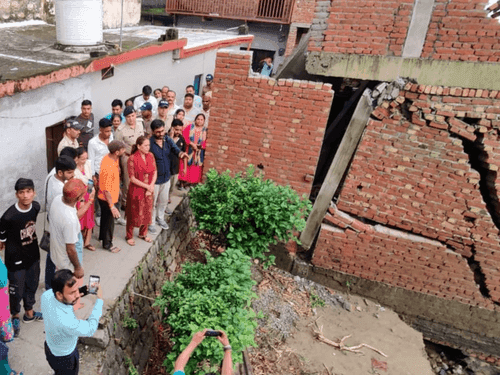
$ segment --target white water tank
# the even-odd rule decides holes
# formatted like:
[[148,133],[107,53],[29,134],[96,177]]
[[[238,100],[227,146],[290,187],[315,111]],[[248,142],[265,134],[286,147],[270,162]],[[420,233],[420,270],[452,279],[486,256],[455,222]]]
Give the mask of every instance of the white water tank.
[[56,32],[57,42],[63,45],[86,46],[92,46],[103,42],[102,13],[102,0],[55,0]]

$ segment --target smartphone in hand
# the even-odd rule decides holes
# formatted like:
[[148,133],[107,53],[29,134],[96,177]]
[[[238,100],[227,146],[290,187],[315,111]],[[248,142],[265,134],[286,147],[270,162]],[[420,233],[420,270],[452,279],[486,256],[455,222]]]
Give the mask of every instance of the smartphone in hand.
[[213,330],[208,330],[205,334],[205,336],[214,337],[220,336],[223,334],[219,331]]
[[91,294],[96,294],[100,284],[100,276],[90,275],[89,280],[89,286],[88,293]]

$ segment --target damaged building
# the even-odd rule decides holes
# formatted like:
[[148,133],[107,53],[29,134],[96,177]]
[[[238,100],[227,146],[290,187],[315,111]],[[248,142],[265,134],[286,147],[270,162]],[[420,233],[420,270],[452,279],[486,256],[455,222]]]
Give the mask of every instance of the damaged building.
[[469,351],[494,362],[500,357],[500,236],[499,188],[500,64],[500,25],[497,19],[500,3],[489,4],[486,0],[346,1],[317,1],[315,17],[303,49],[298,48],[282,66],[276,78],[267,79],[250,74],[251,56],[249,52],[220,51],[217,56],[210,135],[207,150],[206,165],[220,170],[242,171],[250,163],[259,167],[266,177],[290,186],[315,200],[305,231],[300,234],[302,247],[287,246],[288,252],[278,257],[280,264],[294,273],[336,288],[342,288],[375,299],[398,312],[427,339]]

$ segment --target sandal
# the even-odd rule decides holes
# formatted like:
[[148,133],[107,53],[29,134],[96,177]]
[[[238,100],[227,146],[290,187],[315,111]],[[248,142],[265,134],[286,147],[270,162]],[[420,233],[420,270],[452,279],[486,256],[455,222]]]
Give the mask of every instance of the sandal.
[[96,249],[93,245],[89,244],[90,245],[87,245],[84,247],[90,251],[96,251]]
[[130,246],[135,246],[135,240],[132,238],[128,239],[126,239],[127,244]]
[[110,249],[108,250],[112,253],[118,253],[121,249],[116,246],[115,246]]
[[152,239],[146,236],[140,236],[138,237],[148,243],[152,243],[153,242]]

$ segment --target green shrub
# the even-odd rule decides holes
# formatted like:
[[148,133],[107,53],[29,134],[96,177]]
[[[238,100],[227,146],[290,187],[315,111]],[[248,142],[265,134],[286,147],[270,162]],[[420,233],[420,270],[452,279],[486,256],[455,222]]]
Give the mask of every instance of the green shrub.
[[[255,314],[250,305],[251,301],[255,296],[251,289],[255,282],[251,279],[250,258],[238,250],[228,249],[215,259],[207,251],[207,264],[197,263],[187,263],[183,265],[182,272],[178,274],[173,282],[166,282],[162,288],[162,293],[157,299],[155,303],[163,311],[167,308],[168,312],[165,321],[172,329],[174,345],[164,362],[168,372],[173,370],[176,358],[186,348],[195,332],[208,328],[218,330],[224,330],[227,334],[233,349],[232,355],[234,363],[242,363],[242,350],[249,346],[254,346],[254,333],[256,325]],[[197,348],[193,353],[185,369],[186,374],[204,374],[211,371],[219,365],[223,358],[223,347],[216,338],[207,337]],[[205,367],[200,366],[205,361]]]
[[244,174],[238,173],[235,177],[231,177],[229,171],[219,174],[216,170],[212,169],[206,174],[206,183],[195,186],[189,193],[191,207],[200,229],[210,234],[221,244],[231,248],[242,249],[244,253],[253,258],[265,259],[264,253],[268,251],[269,244],[279,241],[287,241],[291,239],[298,241],[293,232],[303,230],[306,222],[304,218],[308,215],[312,207],[309,201],[305,196],[301,198],[290,186],[280,186],[269,180],[264,180],[261,174],[256,175],[254,168],[250,165]]

